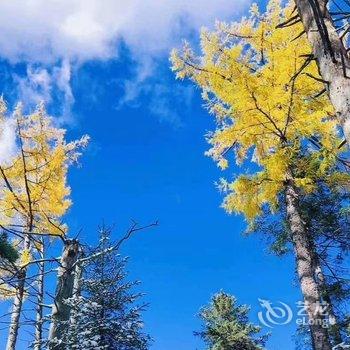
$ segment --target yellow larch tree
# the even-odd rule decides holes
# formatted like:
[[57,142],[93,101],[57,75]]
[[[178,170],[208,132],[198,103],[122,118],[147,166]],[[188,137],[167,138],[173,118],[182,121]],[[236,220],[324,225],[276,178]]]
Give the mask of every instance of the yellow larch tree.
[[[35,253],[42,258],[44,236],[64,238],[68,228],[62,221],[62,217],[67,211],[71,204],[70,195],[70,189],[67,183],[67,172],[70,165],[78,160],[81,149],[85,147],[89,138],[85,136],[79,140],[67,143],[65,139],[65,130],[55,126],[54,121],[46,112],[43,105],[39,105],[34,113],[27,115],[23,114],[20,104],[12,115],[8,116],[5,102],[0,100],[0,128],[12,127],[14,150],[5,162],[0,164],[0,228],[7,233],[15,237],[20,256],[17,262],[12,264],[11,281],[15,275],[16,284],[9,285],[9,291],[13,298],[13,303],[9,333],[7,345],[7,350],[15,349],[23,301],[26,291],[27,270],[30,265],[37,262],[33,257]],[[5,276],[9,272],[5,271]]]
[[310,52],[309,44],[306,38],[297,36],[303,29],[300,22],[282,29],[277,28],[293,15],[294,7],[291,3],[283,7],[279,1],[271,0],[265,13],[260,13],[257,5],[252,6],[249,17],[237,23],[217,23],[214,31],[203,29],[201,33],[201,55],[197,55],[187,42],[181,50],[174,50],[171,55],[172,67],[179,79],[190,78],[202,91],[202,96],[209,111],[216,119],[217,129],[207,136],[211,147],[207,153],[224,169],[229,166],[230,155],[233,151],[237,164],[244,169],[244,174],[237,176],[233,182],[222,180],[222,188],[228,192],[222,205],[228,212],[242,213],[250,223],[261,214],[263,209],[268,207],[272,212],[277,209],[282,196],[285,202],[286,211],[295,251],[297,269],[304,298],[307,308],[313,342],[317,350],[331,350],[328,332],[319,323],[323,316],[318,312],[321,295],[315,279],[314,265],[312,258],[310,240],[299,209],[299,197],[316,189],[319,180],[338,184],[349,180],[348,175],[336,169],[336,163],[341,160],[340,142],[333,108],[324,92],[324,86]]

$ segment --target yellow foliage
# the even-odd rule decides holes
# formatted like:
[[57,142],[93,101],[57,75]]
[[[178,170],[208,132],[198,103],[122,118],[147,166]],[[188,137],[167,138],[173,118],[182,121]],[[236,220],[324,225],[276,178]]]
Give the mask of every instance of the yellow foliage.
[[272,210],[277,204],[278,196],[284,188],[286,179],[294,176],[296,185],[308,193],[313,190],[318,179],[329,176],[327,172],[335,163],[340,151],[336,146],[340,143],[336,123],[333,117],[334,112],[326,94],[319,94],[324,88],[319,76],[315,61],[310,58],[311,49],[305,35],[295,38],[304,30],[301,23],[281,28],[277,27],[292,16],[294,4],[290,3],[283,7],[278,0],[271,0],[265,13],[260,13],[257,5],[253,5],[249,16],[238,23],[218,23],[215,30],[211,32],[205,29],[201,33],[201,55],[197,56],[187,42],[181,51],[175,50],[171,53],[172,68],[180,79],[188,77],[203,90],[202,96],[209,111],[215,116],[217,121],[217,129],[207,137],[211,147],[207,154],[213,158],[223,170],[229,166],[227,156],[230,150],[234,150],[237,164],[255,171],[252,175],[239,177],[228,186],[228,194],[223,205],[227,211],[243,213],[249,221],[261,213],[262,208],[266,203]]
[[23,266],[21,267],[28,265],[32,259],[31,253],[29,249],[24,249],[21,253],[19,266]]
[[7,284],[3,283],[2,283],[0,287],[0,300],[7,300],[11,299],[16,296],[16,292],[15,288],[12,287]]
[[[56,127],[52,118],[48,115],[41,104],[33,114],[23,115],[20,104],[11,116],[7,115],[5,102],[0,100],[0,130],[7,122],[12,125],[16,139],[16,151],[13,157],[5,163],[0,165],[0,178],[2,184],[0,188],[0,224],[4,226],[13,225],[17,227],[22,227],[25,232],[30,231],[39,234],[64,235],[67,229],[66,225],[61,223],[61,219],[71,205],[70,194],[70,189],[67,183],[67,173],[69,165],[76,161],[80,154],[79,150],[87,145],[88,137],[69,143],[65,142],[65,130]],[[22,253],[22,261],[27,258],[26,252]]]

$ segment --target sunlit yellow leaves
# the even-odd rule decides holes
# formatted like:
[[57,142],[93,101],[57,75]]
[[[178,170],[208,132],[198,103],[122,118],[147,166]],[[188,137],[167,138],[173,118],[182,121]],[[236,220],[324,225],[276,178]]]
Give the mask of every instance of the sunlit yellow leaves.
[[283,187],[283,182],[273,181],[265,177],[265,175],[262,171],[254,176],[241,176],[235,181],[228,186],[229,193],[224,200],[223,207],[230,213],[236,212],[244,214],[248,221],[252,220],[261,213],[262,208],[264,204],[270,204],[272,211],[277,206],[277,195]]
[[42,241],[35,241],[33,245],[34,247],[37,251],[42,253],[44,250],[44,245]]
[[29,264],[32,259],[32,257],[29,249],[25,249],[21,252],[19,265],[20,267],[27,266]]
[[260,163],[264,168],[265,170],[264,172],[269,180],[275,182],[281,182],[285,181],[287,172],[288,174],[290,164],[290,160],[293,156],[293,149],[292,149],[286,147],[282,148],[276,150],[273,154],[272,151],[267,157],[261,158]]
[[349,190],[350,186],[350,174],[338,171],[337,172],[333,172],[327,179],[328,184],[331,186],[335,186],[339,188],[344,188],[348,190]]
[[11,121],[14,127],[17,149],[14,158],[7,164],[0,164],[1,168],[0,178],[2,183],[0,190],[0,224],[4,226],[15,224],[19,231],[56,236],[62,236],[68,228],[60,220],[69,208],[71,204],[70,195],[70,189],[67,183],[67,171],[70,164],[77,161],[81,150],[88,143],[88,137],[84,137],[80,140],[69,143],[65,142],[65,130],[56,127],[52,118],[47,115],[43,105],[39,105],[37,111],[29,115],[24,115],[19,104],[12,116],[5,115],[6,109],[0,102],[0,114],[2,113],[0,120],[0,129],[2,124]]
[[265,13],[260,12],[257,5],[253,5],[250,16],[237,23],[217,23],[215,31],[203,30],[201,37],[201,55],[197,56],[187,43],[180,51],[173,51],[171,56],[172,66],[178,78],[189,78],[203,90],[202,96],[209,111],[216,117],[217,129],[206,137],[211,147],[207,154],[215,160],[220,168],[225,169],[229,166],[228,155],[234,152],[236,163],[256,172],[249,176],[241,176],[228,186],[228,194],[223,205],[227,211],[243,213],[250,221],[261,212],[263,206],[267,205],[273,210],[287,178],[294,177],[296,185],[306,192],[313,191],[318,180],[329,178],[329,171],[336,162],[340,152],[337,146],[340,142],[335,121],[332,117],[334,112],[326,94],[319,94],[325,88],[320,80],[316,64],[310,55],[311,49],[306,37],[302,35],[296,39],[303,30],[302,23],[296,23],[292,26],[278,27],[292,16],[294,4],[281,5],[281,1],[270,0]]
[[250,13],[252,17],[259,17],[260,12],[259,9],[258,5],[255,3],[253,3],[250,9]]
[[16,289],[4,283],[3,282],[0,286],[0,300],[7,300],[13,298],[16,294]]

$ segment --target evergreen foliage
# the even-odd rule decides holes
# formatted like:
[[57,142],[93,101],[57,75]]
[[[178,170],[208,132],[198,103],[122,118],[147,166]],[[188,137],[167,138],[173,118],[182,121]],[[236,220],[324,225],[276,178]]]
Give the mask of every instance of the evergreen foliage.
[[19,257],[19,253],[18,252],[12,244],[8,241],[8,237],[6,233],[2,233],[0,236],[0,257],[14,264]]
[[113,248],[113,244],[110,241],[110,234],[108,230],[102,229],[100,244],[86,254],[90,257],[83,265],[83,270],[80,287],[81,291],[80,295],[76,295],[66,302],[72,307],[72,315],[69,326],[63,340],[67,350],[76,349],[87,350],[91,349],[98,350],[106,349],[111,350],[146,350],[150,342],[150,337],[142,332],[143,324],[140,313],[144,310],[145,304],[137,305],[136,303],[142,295],[131,290],[140,282],[128,282],[126,270],[127,259],[119,256]]
[[199,315],[203,322],[203,329],[199,332],[194,333],[201,337],[207,345],[207,350],[255,350],[262,349],[267,339],[267,336],[259,336],[260,331],[260,327],[250,323],[248,318],[249,308],[245,305],[238,305],[236,298],[224,292],[220,292],[212,297],[211,303],[200,311]]

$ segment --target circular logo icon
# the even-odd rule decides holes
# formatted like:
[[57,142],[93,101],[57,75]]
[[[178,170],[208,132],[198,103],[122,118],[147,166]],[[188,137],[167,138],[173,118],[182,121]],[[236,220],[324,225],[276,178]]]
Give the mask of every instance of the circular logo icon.
[[293,313],[290,307],[286,304],[280,301],[274,304],[268,300],[258,299],[261,305],[264,310],[259,312],[258,315],[259,321],[265,326],[271,328],[275,326],[279,326],[284,325],[290,323],[293,317]]

